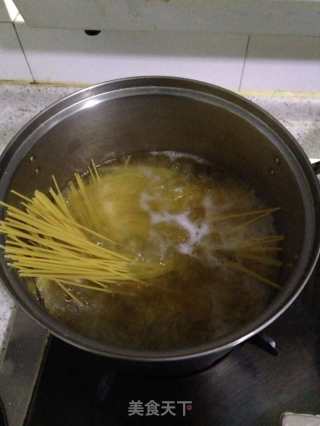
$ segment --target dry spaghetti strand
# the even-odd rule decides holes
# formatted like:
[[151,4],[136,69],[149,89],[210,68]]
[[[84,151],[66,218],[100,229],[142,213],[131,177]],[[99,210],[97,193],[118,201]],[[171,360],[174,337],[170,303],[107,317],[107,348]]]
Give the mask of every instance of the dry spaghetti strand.
[[[114,242],[95,231],[80,224],[74,219],[54,176],[53,178],[54,187],[49,189],[50,198],[40,191],[36,191],[33,198],[29,198],[15,191],[12,192],[23,200],[22,204],[25,210],[0,202],[1,206],[7,208],[6,220],[0,222],[0,232],[6,236],[6,243],[4,247],[5,256],[13,267],[17,269],[21,277],[40,278],[47,278],[58,285],[77,304],[81,303],[69,288],[71,286],[105,292],[130,295],[135,294],[125,289],[121,290],[115,286],[122,283],[141,286],[146,278],[154,277],[163,274],[166,268],[159,264],[146,264],[109,246]],[[95,212],[87,197],[85,185],[80,175],[76,175],[77,189],[89,214],[93,217]],[[92,179],[98,180],[99,176],[96,166],[92,163]]]

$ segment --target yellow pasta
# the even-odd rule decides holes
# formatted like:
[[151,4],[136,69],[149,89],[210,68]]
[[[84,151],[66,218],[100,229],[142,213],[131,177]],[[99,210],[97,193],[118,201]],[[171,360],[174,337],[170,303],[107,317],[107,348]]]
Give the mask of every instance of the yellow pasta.
[[[49,278],[76,301],[75,297],[65,285],[105,292],[124,293],[114,286],[120,283],[135,283],[139,286],[147,279],[158,276],[166,271],[166,267],[160,263],[148,264],[116,250],[113,241],[93,230],[78,223],[73,217],[71,212],[54,176],[53,177],[54,188],[49,189],[50,198],[40,191],[36,191],[33,198],[29,198],[15,191],[11,191],[23,201],[24,211],[1,201],[1,206],[6,208],[6,219],[0,223],[0,232],[7,238],[4,248],[5,256],[13,267],[17,269],[20,277],[37,278]],[[84,207],[91,218],[90,223],[94,223],[94,210],[86,196],[85,183],[77,173],[75,176],[78,187],[73,189],[82,197]],[[89,172],[92,180],[97,181],[99,177],[97,169],[93,161]],[[128,295],[133,294],[127,291]]]
[[1,247],[7,264],[16,270],[23,281],[35,283],[37,297],[49,313],[83,335],[108,343],[134,348],[165,349],[203,343],[215,336],[221,336],[245,324],[262,312],[278,286],[279,274],[285,258],[281,260],[283,235],[276,234],[275,221],[279,208],[266,206],[247,185],[225,171],[221,171],[197,158],[189,158],[179,153],[138,153],[115,158],[98,169],[92,160],[85,174],[74,173],[72,181],[60,188],[56,178],[52,175],[52,185],[46,192],[36,191],[29,197],[12,190],[18,201],[13,205],[0,202],[5,211],[5,218],[0,223],[0,232],[6,241]]
[[[138,290],[149,286],[151,280],[169,272],[173,266],[168,262],[146,262],[128,253],[117,242],[100,232],[100,218],[90,192],[90,184],[98,184],[101,178],[93,160],[85,179],[75,172],[75,182],[71,182],[67,198],[62,192],[55,177],[52,175],[53,185],[48,191],[48,195],[37,190],[31,199],[13,190],[12,193],[20,199],[22,208],[18,208],[0,201],[0,205],[6,209],[6,217],[0,224],[0,231],[6,238],[4,253],[9,264],[16,269],[21,277],[39,279],[46,279],[57,284],[72,299],[79,304],[77,297],[70,291],[71,287],[109,293],[133,295]],[[233,235],[263,218],[276,212],[278,208],[260,208],[238,212],[228,212],[224,214],[213,214],[210,219],[211,225],[227,223],[226,234],[228,238],[228,246],[216,244],[214,252],[228,261],[222,262],[224,266],[251,276],[264,283],[278,288],[277,284],[244,266],[241,263],[243,259],[271,267],[280,267],[282,263],[272,257],[266,257],[267,251],[272,256],[282,249],[276,245],[285,238],[280,235],[267,235],[239,242],[239,237],[233,244]],[[137,175],[134,168],[128,167],[132,156],[127,156],[120,174],[115,168],[114,179],[119,180],[134,178],[139,191],[144,179]],[[69,206],[70,198],[77,201],[77,218]],[[190,197],[197,196],[192,191]],[[173,180],[175,175],[170,172]],[[180,202],[179,196],[175,199]]]

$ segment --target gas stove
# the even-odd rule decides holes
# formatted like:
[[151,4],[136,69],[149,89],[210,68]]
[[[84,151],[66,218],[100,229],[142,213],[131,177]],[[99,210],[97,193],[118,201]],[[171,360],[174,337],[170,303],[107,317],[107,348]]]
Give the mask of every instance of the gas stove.
[[245,426],[265,426],[280,425],[281,415],[287,411],[320,413],[320,312],[319,308],[320,292],[320,273],[316,272],[304,292],[287,312],[267,329],[267,333],[277,342],[279,349],[278,357],[270,355],[270,339],[268,351],[262,349],[264,340],[247,342],[208,369],[188,376],[172,377],[143,376],[139,373],[120,371],[108,360],[70,346],[49,334],[21,311],[17,311],[0,376],[0,392],[7,414],[9,426],[103,426],[158,425]]

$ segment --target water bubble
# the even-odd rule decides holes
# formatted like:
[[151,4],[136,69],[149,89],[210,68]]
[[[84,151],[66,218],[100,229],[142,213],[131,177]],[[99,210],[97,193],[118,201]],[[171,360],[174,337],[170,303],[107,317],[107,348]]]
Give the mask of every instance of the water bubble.
[[37,175],[39,175],[40,171],[40,169],[39,168],[35,168],[34,170],[34,174]]
[[277,165],[281,164],[279,163],[281,162],[279,157],[275,157],[275,159],[274,160]]
[[271,168],[270,170],[269,168],[269,174],[271,175],[275,175],[275,170]]
[[30,155],[29,160],[31,162],[33,162],[35,160],[35,156],[34,155]]

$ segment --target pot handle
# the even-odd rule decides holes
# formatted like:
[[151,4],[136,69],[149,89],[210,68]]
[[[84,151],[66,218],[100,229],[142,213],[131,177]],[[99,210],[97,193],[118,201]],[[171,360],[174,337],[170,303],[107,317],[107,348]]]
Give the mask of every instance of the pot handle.
[[314,171],[315,174],[318,175],[320,174],[320,161],[315,161],[317,162],[312,163],[312,167]]
[[251,339],[251,343],[252,343],[261,349],[270,354],[274,356],[276,356],[279,354],[279,350],[276,341],[270,336],[264,332],[261,332],[255,336]]

